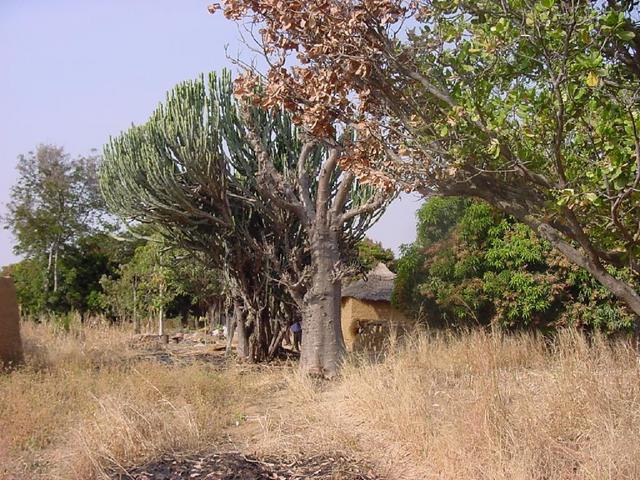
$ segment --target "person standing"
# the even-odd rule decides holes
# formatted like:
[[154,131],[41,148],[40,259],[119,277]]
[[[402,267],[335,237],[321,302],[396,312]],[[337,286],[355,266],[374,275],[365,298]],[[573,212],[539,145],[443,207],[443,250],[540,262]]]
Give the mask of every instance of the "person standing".
[[291,329],[292,334],[293,332],[293,349],[298,352],[300,351],[300,347],[302,339],[302,328],[300,322],[296,322],[290,327]]

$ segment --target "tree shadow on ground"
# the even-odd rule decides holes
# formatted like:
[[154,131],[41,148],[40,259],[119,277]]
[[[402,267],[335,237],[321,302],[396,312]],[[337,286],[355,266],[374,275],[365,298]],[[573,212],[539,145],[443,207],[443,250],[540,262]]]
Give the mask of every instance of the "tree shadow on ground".
[[221,480],[284,480],[321,479],[352,480],[381,480],[366,466],[357,464],[347,458],[340,456],[316,456],[307,458],[279,459],[262,459],[244,455],[238,452],[227,452],[200,456],[181,457],[166,455],[155,461],[145,465],[128,469],[124,472],[115,472],[109,477],[114,480],[169,480],[194,479]]

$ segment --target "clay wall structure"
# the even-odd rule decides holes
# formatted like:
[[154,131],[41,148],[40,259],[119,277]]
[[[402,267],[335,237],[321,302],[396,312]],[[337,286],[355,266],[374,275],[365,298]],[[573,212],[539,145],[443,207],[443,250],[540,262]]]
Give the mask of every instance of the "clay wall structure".
[[20,318],[15,286],[11,278],[5,277],[0,277],[0,369],[11,368],[20,364],[23,362],[23,354],[22,343],[20,333]]

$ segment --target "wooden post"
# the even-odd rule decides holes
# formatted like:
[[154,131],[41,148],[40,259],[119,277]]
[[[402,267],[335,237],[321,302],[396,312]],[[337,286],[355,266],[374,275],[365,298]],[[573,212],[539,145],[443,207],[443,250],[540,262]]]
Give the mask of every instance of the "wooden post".
[[169,343],[168,342],[168,336],[165,332],[165,312],[164,307],[160,307],[159,311],[158,320],[158,328],[160,341],[165,344]]

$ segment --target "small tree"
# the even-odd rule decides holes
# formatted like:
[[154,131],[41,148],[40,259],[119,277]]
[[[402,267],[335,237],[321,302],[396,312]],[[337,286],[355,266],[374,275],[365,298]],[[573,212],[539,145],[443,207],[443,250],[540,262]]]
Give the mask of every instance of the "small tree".
[[169,262],[170,256],[166,246],[160,237],[150,239],[145,245],[137,248],[133,257],[129,262],[120,266],[115,276],[103,277],[101,284],[104,291],[102,302],[113,314],[123,319],[132,319],[136,333],[140,332],[140,325],[141,315],[146,313],[148,318],[156,316],[159,335],[165,335],[164,322],[167,308],[176,296],[183,292],[176,274]]
[[74,244],[80,237],[95,232],[105,214],[104,203],[97,187],[97,174],[98,156],[90,156],[71,159],[62,148],[49,145],[39,145],[35,151],[19,157],[17,167],[19,175],[18,182],[12,189],[5,224],[15,235],[17,241],[15,252],[46,263],[46,273],[43,284],[45,292],[57,292],[60,284],[59,277],[60,255],[64,248]]

